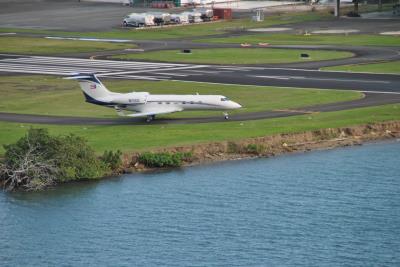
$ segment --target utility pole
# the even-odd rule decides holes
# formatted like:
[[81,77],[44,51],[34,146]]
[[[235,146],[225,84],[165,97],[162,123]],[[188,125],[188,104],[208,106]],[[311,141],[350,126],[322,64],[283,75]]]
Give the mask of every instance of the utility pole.
[[340,17],[340,0],[336,0],[335,7],[335,14],[334,12],[335,17]]

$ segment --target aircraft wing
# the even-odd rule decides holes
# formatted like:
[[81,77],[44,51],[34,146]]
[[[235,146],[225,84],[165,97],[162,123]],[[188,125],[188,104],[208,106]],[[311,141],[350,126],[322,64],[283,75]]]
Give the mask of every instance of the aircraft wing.
[[128,117],[142,117],[156,115],[167,114],[182,111],[182,108],[174,107],[170,107],[172,108],[163,108],[151,110],[146,110],[148,111],[143,112],[128,114],[123,113],[123,111],[116,109],[118,114],[118,115]]

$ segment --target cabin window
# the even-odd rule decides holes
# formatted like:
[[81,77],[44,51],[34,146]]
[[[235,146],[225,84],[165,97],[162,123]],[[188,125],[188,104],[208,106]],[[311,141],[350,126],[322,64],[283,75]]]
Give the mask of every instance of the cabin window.
[[166,102],[166,104],[170,104],[170,102]]
[[186,104],[186,101],[183,101],[182,104]]
[[190,101],[190,104],[194,104],[194,102],[192,101]]
[[158,102],[158,104],[162,104],[162,102]]

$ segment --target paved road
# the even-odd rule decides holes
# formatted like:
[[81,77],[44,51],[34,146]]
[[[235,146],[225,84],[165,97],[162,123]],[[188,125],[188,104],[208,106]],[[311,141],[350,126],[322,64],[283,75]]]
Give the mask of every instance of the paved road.
[[[364,98],[352,101],[342,102],[301,108],[301,110],[279,110],[237,114],[235,115],[231,115],[229,121],[239,121],[254,120],[286,117],[298,115],[303,115],[318,112],[336,111],[364,107],[400,102],[400,95],[394,95],[374,93],[367,93]],[[147,124],[143,118],[99,118],[77,117],[50,116],[7,113],[0,113],[0,120],[4,121],[24,123],[49,124],[64,125],[128,125],[132,124],[137,125],[142,125]],[[223,122],[227,121],[221,116],[191,118],[178,118],[174,119],[160,118],[150,123],[152,124],[187,124],[200,123]]]
[[0,72],[36,74],[46,74],[64,76],[79,72],[86,73],[97,73],[99,77],[122,79],[157,80],[174,80],[200,82],[210,82],[227,84],[273,86],[331,89],[355,90],[366,92],[377,92],[400,93],[400,75],[333,72],[292,68],[275,68],[267,67],[210,65],[202,64],[160,63],[152,62],[97,60],[70,58],[31,56],[18,56],[0,55]]

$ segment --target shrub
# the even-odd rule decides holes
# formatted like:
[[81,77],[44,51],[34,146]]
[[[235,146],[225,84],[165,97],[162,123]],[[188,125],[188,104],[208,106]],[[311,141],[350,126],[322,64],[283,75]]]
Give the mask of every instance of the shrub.
[[122,153],[119,149],[115,152],[106,150],[100,158],[106,165],[110,170],[115,171],[119,169],[121,167],[122,163],[121,157]]
[[257,155],[262,153],[264,151],[264,147],[262,145],[252,144],[248,144],[245,149],[246,153],[253,154],[257,154]]
[[155,168],[176,167],[180,167],[183,163],[183,161],[190,161],[192,157],[192,153],[191,152],[185,153],[179,153],[181,152],[173,153],[166,153],[168,152],[156,153],[146,152],[138,156],[138,161],[148,167]]
[[60,169],[60,174],[58,178],[59,181],[67,181],[81,179],[89,179],[101,177],[106,173],[108,169],[105,163],[97,158],[93,149],[89,146],[84,138],[70,134],[70,135],[58,137],[52,137],[58,139],[59,139],[59,151],[56,155],[57,164]]
[[240,147],[238,146],[239,145],[233,142],[228,142],[228,146],[227,151],[229,153],[239,153],[240,151]]

